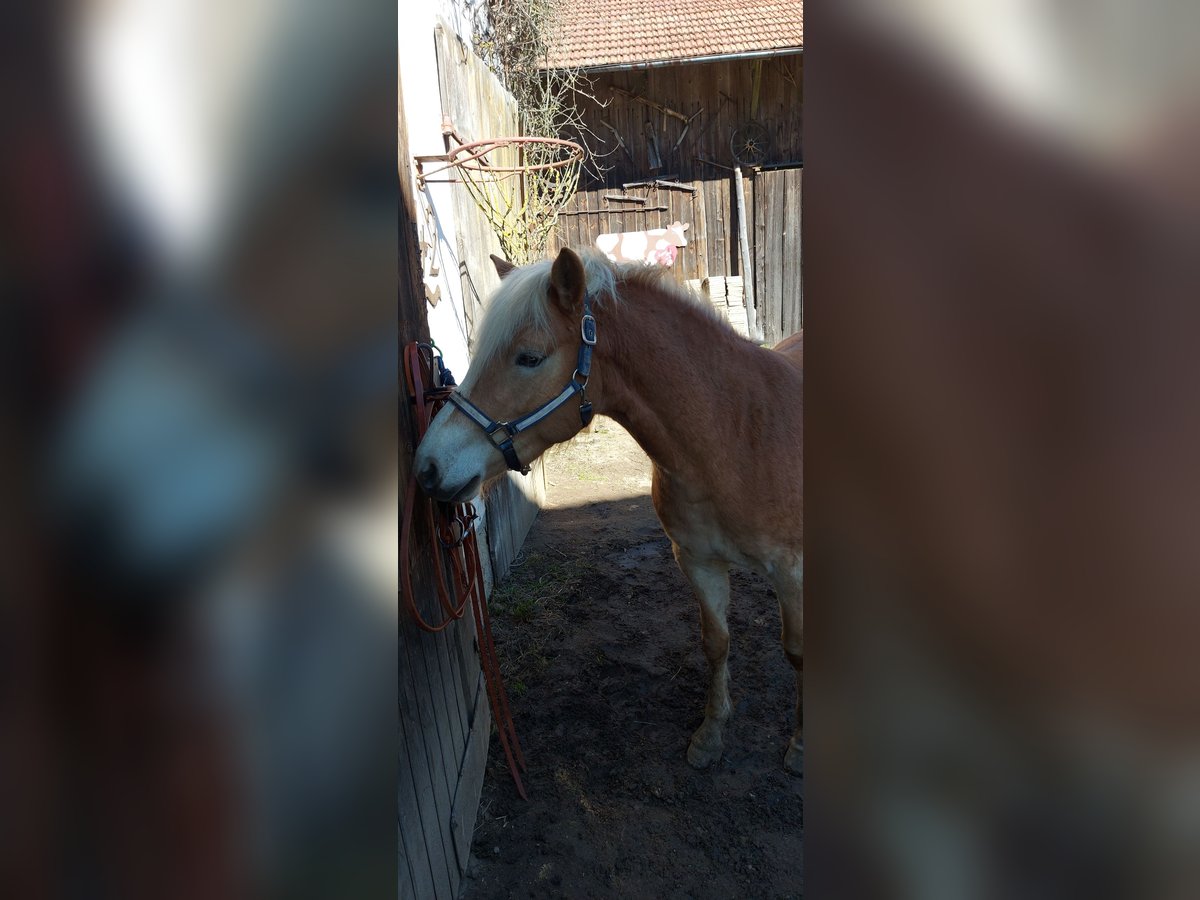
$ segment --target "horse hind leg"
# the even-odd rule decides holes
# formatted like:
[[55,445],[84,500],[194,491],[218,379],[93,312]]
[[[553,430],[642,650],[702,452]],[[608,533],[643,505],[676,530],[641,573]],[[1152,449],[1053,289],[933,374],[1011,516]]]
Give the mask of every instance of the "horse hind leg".
[[797,691],[795,729],[785,752],[784,767],[791,774],[801,774],[803,767],[803,667],[802,662],[803,640],[803,599],[802,576],[798,571],[775,579],[775,585],[780,605],[782,628],[782,642],[785,653],[794,670]]
[[723,749],[722,730],[731,713],[728,685],[728,667],[729,635],[727,621],[729,598],[729,568],[727,564],[711,560],[697,560],[679,546],[673,545],[676,560],[694,590],[700,604],[702,645],[709,667],[709,681],[704,721],[693,734],[687,753],[688,762],[697,769],[706,768],[720,758]]

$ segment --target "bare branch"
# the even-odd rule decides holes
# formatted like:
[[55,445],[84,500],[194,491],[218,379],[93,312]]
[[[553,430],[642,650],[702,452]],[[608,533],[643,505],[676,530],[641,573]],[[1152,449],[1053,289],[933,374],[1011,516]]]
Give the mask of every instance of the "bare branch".
[[[604,143],[585,124],[577,98],[595,99],[590,81],[581,69],[549,67],[554,42],[559,10],[558,0],[482,0],[475,10],[474,43],[477,52],[508,88],[517,102],[520,129],[524,135],[567,138],[585,147],[583,165],[592,176],[602,178],[605,170],[602,162],[612,151],[596,153],[595,146]],[[518,191],[497,182],[472,185],[472,195],[488,217],[511,261],[520,264],[542,257],[559,212],[570,202],[579,184],[580,165],[574,164],[561,168],[549,168],[526,172],[517,181]],[[526,163],[536,164],[554,161],[558,151],[549,145],[529,147]]]

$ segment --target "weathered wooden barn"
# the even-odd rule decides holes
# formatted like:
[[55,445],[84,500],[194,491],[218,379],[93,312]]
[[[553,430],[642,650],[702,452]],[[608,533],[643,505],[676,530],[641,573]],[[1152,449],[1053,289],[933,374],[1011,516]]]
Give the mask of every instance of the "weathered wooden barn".
[[[556,237],[560,245],[591,246],[599,234],[661,228],[678,221],[692,225],[673,268],[680,279],[744,279],[746,296],[754,296],[763,339],[775,342],[802,325],[801,242],[801,190],[803,167],[803,8],[800,0],[564,0],[551,66],[577,68],[587,75],[590,96],[577,96],[586,131],[580,138],[593,152],[601,173],[590,172],[571,206],[561,216]],[[740,169],[744,194],[740,214],[734,172]],[[746,224],[746,254],[739,241],[743,216]]]

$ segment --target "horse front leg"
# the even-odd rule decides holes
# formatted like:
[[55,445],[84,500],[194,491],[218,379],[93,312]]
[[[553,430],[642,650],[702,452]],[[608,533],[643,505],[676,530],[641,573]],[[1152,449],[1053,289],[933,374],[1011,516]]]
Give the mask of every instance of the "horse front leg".
[[802,660],[803,638],[803,587],[801,563],[797,570],[775,577],[774,582],[780,605],[782,628],[782,642],[785,653],[794,670],[797,691],[795,729],[784,755],[784,768],[792,774],[801,774],[803,766],[803,669]]
[[697,559],[677,544],[673,544],[675,558],[699,599],[703,650],[709,666],[709,681],[704,721],[693,735],[687,753],[689,763],[697,769],[706,768],[720,758],[723,748],[722,731],[732,709],[729,697],[727,660],[729,648],[727,617],[729,601],[729,565],[721,561]]

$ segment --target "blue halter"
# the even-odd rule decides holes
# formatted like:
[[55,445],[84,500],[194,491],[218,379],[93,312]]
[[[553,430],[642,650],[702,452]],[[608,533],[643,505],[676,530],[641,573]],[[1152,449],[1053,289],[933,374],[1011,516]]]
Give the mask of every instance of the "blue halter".
[[580,330],[581,341],[575,370],[567,384],[557,396],[514,422],[499,422],[491,418],[457,390],[449,395],[448,401],[483,429],[489,439],[503,455],[509,469],[527,474],[530,468],[520,462],[513,445],[513,437],[530,428],[555,411],[576,394],[580,395],[580,416],[583,426],[587,426],[593,418],[592,403],[586,399],[586,388],[590,374],[592,352],[596,342],[596,323],[591,311],[591,296],[588,292],[584,298]]

